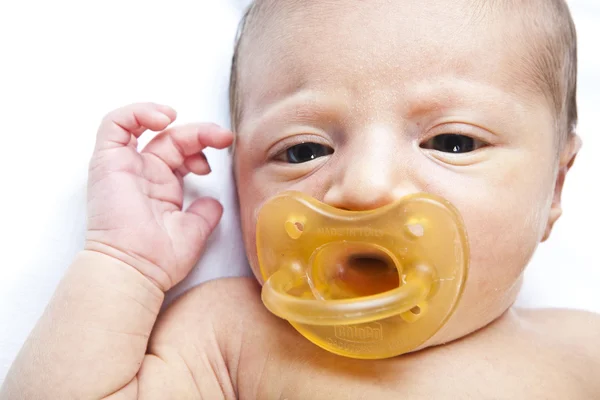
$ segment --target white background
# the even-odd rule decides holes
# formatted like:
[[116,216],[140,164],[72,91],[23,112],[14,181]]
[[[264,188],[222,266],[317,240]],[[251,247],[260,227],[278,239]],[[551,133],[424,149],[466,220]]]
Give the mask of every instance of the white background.
[[[235,32],[244,0],[146,1],[141,0],[89,2],[61,0],[47,1],[0,2],[0,251],[0,383],[17,351],[42,311],[74,253],[81,247],[85,220],[85,184],[88,160],[93,147],[95,131],[102,116],[112,109],[135,101],[153,101],[169,104],[179,112],[178,122],[211,121],[228,126],[227,93],[229,66]],[[571,0],[571,4],[580,37],[580,133],[584,140],[584,147],[566,184],[564,199],[565,213],[549,242],[540,247],[529,268],[519,304],[526,306],[554,306],[583,308],[600,312],[600,201],[599,197],[600,139],[597,120],[600,102],[600,2],[596,0]],[[209,153],[214,172],[212,177],[188,179],[188,199],[206,193],[218,198],[227,206],[224,218],[201,264],[178,292],[199,281],[219,276],[245,273],[246,267],[239,235],[233,190],[226,153]]]

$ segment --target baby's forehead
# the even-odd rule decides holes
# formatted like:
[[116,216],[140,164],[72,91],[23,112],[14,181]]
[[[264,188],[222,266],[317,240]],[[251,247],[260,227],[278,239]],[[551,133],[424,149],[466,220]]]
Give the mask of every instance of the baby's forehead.
[[262,24],[253,28],[247,50],[247,57],[240,70],[240,80],[245,83],[241,94],[245,103],[268,102],[270,98],[306,85],[320,85],[326,87],[342,87],[359,92],[375,91],[379,88],[401,87],[407,83],[442,76],[452,76],[491,83],[528,96],[539,91],[539,85],[533,73],[536,69],[531,52],[535,47],[536,35],[520,18],[511,18],[507,9],[496,9],[486,6],[472,7],[477,2],[462,0],[447,0],[423,2],[401,1],[369,1],[344,0],[339,2],[281,2],[265,16]]

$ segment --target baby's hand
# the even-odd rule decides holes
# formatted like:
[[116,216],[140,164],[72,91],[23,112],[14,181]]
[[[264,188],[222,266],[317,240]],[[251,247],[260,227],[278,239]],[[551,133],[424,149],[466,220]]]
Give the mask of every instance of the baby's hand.
[[[166,129],[176,118],[176,112],[170,107],[148,103],[131,105],[111,112],[103,119],[97,135],[96,147],[89,166],[88,197],[88,222],[85,248],[112,256],[130,265],[156,284],[163,291],[170,289],[184,278],[196,263],[207,239],[222,216],[222,206],[214,198],[200,198],[194,201],[187,210],[182,211],[183,195],[183,177],[190,172],[200,175],[208,174],[211,170],[202,151],[206,147],[223,149],[229,146],[234,138],[232,133],[213,124],[192,124]],[[160,132],[141,152],[137,152],[137,138],[148,129]]]

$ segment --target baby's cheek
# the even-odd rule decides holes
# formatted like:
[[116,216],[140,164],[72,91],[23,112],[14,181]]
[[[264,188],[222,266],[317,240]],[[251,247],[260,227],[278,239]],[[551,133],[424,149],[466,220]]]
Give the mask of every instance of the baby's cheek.
[[256,278],[260,281],[260,271],[258,267],[256,243],[256,211],[258,208],[258,202],[250,196],[240,191],[238,200],[240,205],[239,212],[242,232],[242,236],[248,261],[253,272]]
[[547,205],[546,196],[541,191],[531,187],[518,190],[518,186],[514,185],[504,190],[490,190],[487,196],[480,197],[478,202],[465,208],[464,217],[469,237],[471,260],[470,280],[476,285],[482,293],[489,293],[506,291],[518,280],[533,254],[541,237],[544,217],[547,213]]
[[255,214],[250,208],[245,212],[241,212],[241,218],[243,237],[247,258],[254,275],[259,282],[263,283],[258,262],[258,258],[256,244],[256,221]]

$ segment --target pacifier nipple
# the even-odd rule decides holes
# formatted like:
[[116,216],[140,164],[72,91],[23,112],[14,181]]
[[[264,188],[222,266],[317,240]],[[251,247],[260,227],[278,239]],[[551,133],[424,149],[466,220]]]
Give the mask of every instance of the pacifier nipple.
[[396,356],[416,349],[434,335],[452,315],[461,297],[468,270],[468,248],[466,234],[458,212],[445,200],[428,194],[412,195],[380,209],[361,212],[339,210],[298,192],[287,192],[272,199],[263,206],[258,217],[256,238],[258,258],[263,279],[262,300],[266,307],[274,314],[289,321],[293,327],[309,340],[328,351],[348,357],[372,359]]
[[379,294],[399,287],[402,270],[398,260],[388,251],[375,245],[359,242],[334,242],[316,251],[312,261],[308,277],[315,298],[323,300],[349,299]]

